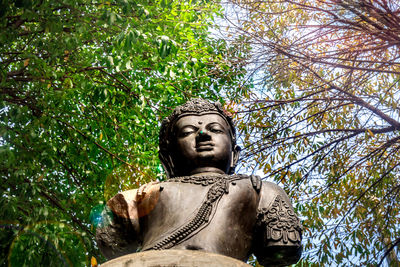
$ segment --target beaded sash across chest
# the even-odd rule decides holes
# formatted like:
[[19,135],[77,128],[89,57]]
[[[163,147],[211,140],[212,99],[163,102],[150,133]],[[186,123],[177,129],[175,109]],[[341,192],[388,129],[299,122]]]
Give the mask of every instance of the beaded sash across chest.
[[157,250],[168,249],[188,239],[206,227],[210,222],[217,208],[219,201],[223,195],[229,193],[229,184],[237,180],[248,179],[248,175],[238,175],[205,176],[190,176],[178,177],[167,180],[166,182],[184,183],[188,183],[203,186],[207,186],[211,185],[207,193],[205,198],[200,206],[194,216],[190,217],[184,224],[178,227],[162,238],[141,251],[150,250]]

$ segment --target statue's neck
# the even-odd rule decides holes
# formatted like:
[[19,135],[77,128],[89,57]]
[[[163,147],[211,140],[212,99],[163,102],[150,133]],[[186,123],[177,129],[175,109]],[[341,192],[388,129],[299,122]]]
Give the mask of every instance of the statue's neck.
[[195,169],[188,175],[192,176],[201,175],[211,176],[215,175],[213,176],[224,174],[226,173],[217,168],[213,167],[200,167]]

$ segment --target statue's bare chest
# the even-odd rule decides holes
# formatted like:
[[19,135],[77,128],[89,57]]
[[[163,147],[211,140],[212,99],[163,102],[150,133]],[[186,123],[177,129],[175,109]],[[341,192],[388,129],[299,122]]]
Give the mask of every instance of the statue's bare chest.
[[231,179],[223,180],[204,179],[203,181],[195,180],[173,180],[161,184],[162,190],[158,201],[153,211],[141,219],[141,227],[143,231],[143,249],[167,249],[171,248],[184,249],[195,249],[213,252],[241,259],[247,258],[247,253],[251,248],[253,227],[256,220],[256,212],[259,198],[249,179],[231,177]]

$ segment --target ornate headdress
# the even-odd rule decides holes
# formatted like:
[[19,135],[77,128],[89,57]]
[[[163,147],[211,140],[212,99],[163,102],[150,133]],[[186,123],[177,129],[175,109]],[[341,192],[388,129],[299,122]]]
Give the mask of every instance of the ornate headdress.
[[[217,114],[221,116],[227,123],[230,127],[230,131],[232,142],[232,148],[237,148],[236,143],[236,132],[231,115],[224,110],[219,102],[212,103],[204,99],[199,98],[197,99],[193,99],[180,106],[177,106],[174,110],[171,115],[167,117],[162,121],[159,138],[159,157],[169,178],[174,176],[174,168],[172,160],[170,156],[172,143],[175,138],[173,129],[175,124],[178,119],[184,116],[192,115],[213,114]],[[232,166],[230,172],[233,173],[235,166]]]

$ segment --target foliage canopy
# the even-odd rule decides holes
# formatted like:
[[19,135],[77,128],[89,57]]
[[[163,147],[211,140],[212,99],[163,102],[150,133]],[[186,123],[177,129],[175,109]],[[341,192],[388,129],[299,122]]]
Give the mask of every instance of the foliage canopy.
[[[213,16],[221,11],[218,4],[206,1],[137,1],[129,0],[99,1],[73,0],[50,1],[2,0],[0,8],[0,133],[1,178],[0,227],[1,265],[88,265],[91,256],[103,261],[93,241],[93,227],[104,202],[117,192],[162,177],[161,167],[157,158],[157,138],[159,121],[175,106],[194,96],[216,99],[222,90],[244,98],[231,104],[230,109],[236,112],[245,149],[241,160],[248,169],[261,169],[270,178],[283,185],[293,198],[304,221],[306,254],[304,262],[366,265],[380,263],[387,257],[388,263],[397,264],[396,246],[400,243],[399,170],[400,118],[399,95],[400,5],[394,1],[377,0],[259,1],[231,1],[227,19],[229,33],[235,39],[215,40],[208,37]],[[244,65],[249,72],[248,79],[255,89],[244,91],[241,81]],[[245,57],[245,47],[252,47],[252,58]],[[237,20],[232,18],[234,12],[238,12]]]
[[400,243],[400,186],[399,182],[400,158],[400,111],[399,107],[400,53],[400,4],[396,1],[374,0],[328,0],[308,1],[240,0],[229,2],[230,11],[226,13],[228,36],[241,36],[243,42],[252,47],[252,57],[246,63],[254,89],[238,108],[245,145],[244,159],[253,160],[252,168],[260,168],[270,178],[283,185],[298,204],[297,209],[304,219],[306,242],[306,261],[322,264],[355,265],[375,265],[383,262],[387,255],[387,263],[397,266],[396,246]]
[[219,8],[216,4],[205,1],[138,1],[126,0],[104,1],[69,0],[53,1],[3,1],[0,7],[0,117],[1,196],[0,205],[0,265],[31,266],[89,265],[90,258],[102,259],[94,243],[93,227],[104,202],[117,192],[162,177],[161,167],[157,157],[157,141],[159,121],[174,106],[193,96],[216,99],[219,91],[226,87],[234,87],[242,71],[242,66],[229,63],[225,59],[239,54],[224,42],[209,38],[208,27]]

